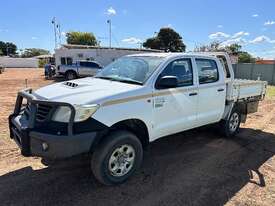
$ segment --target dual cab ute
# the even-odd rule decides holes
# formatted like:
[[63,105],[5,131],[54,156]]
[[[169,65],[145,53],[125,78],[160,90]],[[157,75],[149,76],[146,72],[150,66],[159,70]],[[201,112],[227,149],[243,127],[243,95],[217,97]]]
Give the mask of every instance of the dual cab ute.
[[19,91],[14,112],[9,118],[10,136],[20,146],[23,156],[39,156],[45,158],[65,158],[84,153],[91,153],[91,168],[94,175],[101,183],[109,185],[122,183],[138,169],[142,162],[144,149],[151,142],[162,137],[205,125],[219,123],[221,132],[227,137],[234,136],[238,131],[241,122],[245,121],[247,114],[257,111],[258,102],[265,97],[267,83],[262,81],[242,80],[235,80],[231,63],[226,53],[210,53],[206,54],[194,53],[159,53],[149,54],[130,55],[121,58],[106,66],[97,76],[53,84],[34,91],[30,89]]
[[65,80],[70,80],[75,79],[81,77],[93,76],[97,74],[102,68],[102,66],[98,63],[94,61],[86,61],[82,60],[84,61],[77,61],[71,65],[59,65],[57,68],[57,73],[60,75],[65,77],[67,79]]

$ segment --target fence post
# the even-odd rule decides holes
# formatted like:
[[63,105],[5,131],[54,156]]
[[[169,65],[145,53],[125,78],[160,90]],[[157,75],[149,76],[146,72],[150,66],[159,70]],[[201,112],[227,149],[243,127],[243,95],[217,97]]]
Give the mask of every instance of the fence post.
[[255,64],[253,62],[252,65],[250,75],[250,79],[253,80],[253,76]]

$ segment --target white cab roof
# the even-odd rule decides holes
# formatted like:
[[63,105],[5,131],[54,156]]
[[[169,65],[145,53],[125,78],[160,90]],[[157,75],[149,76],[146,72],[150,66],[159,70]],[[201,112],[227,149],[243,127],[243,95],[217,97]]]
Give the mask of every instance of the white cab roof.
[[208,53],[202,54],[204,53],[198,53],[194,52],[186,53],[181,52],[171,53],[166,53],[162,52],[164,53],[143,53],[127,55],[128,56],[132,56],[136,57],[141,56],[160,57],[166,58],[181,57],[203,57],[216,58],[214,57]]

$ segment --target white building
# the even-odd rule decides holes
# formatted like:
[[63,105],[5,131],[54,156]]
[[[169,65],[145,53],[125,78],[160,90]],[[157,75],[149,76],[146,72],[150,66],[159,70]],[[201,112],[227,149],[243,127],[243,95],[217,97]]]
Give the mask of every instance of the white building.
[[132,54],[148,52],[162,52],[159,50],[145,49],[123,48],[117,48],[101,47],[93,46],[79,45],[75,45],[65,44],[67,45],[62,45],[62,47],[55,50],[55,60],[56,66],[63,65],[69,65],[79,60],[88,60],[95,61],[99,62],[102,66],[105,66],[110,63],[116,59],[125,55]]

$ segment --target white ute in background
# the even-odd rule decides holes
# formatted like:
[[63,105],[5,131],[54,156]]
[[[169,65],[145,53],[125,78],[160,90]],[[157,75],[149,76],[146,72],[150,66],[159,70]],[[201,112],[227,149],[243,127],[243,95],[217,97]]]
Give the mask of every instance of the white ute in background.
[[108,65],[94,77],[68,81],[54,84],[33,91],[29,89],[19,92],[14,112],[9,118],[11,138],[18,144],[24,156],[39,156],[45,158],[65,158],[84,153],[91,153],[91,166],[94,176],[103,184],[112,185],[121,183],[128,179],[141,164],[143,157],[143,151],[149,143],[159,138],[198,127],[215,123],[219,125],[219,130],[226,137],[232,137],[237,133],[241,122],[245,122],[247,114],[257,111],[259,101],[263,99],[266,92],[267,82],[262,81],[242,80],[234,79],[234,74],[230,60],[226,53],[144,53],[146,54],[129,55],[121,58]]

